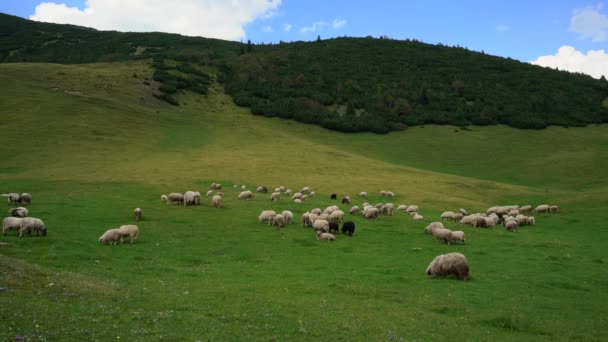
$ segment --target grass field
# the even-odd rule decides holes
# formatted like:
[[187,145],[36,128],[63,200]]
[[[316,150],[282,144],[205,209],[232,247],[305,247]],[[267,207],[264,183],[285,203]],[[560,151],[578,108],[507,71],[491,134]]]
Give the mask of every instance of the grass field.
[[[153,340],[486,340],[603,340],[608,334],[608,282],[605,223],[608,218],[608,130],[603,126],[525,131],[502,127],[472,127],[471,131],[444,126],[417,127],[386,135],[342,134],[290,121],[252,116],[247,109],[235,107],[216,85],[206,97],[190,94],[179,95],[181,106],[172,108],[151,96],[154,85],[143,84],[152,72],[144,62],[91,65],[0,64],[0,159],[0,192],[31,192],[34,198],[30,213],[48,223],[49,236],[17,239],[15,231],[0,240],[11,245],[0,250],[0,340]],[[371,203],[381,202],[380,189],[396,192],[395,204],[418,204],[427,220],[416,223],[403,213],[370,221],[355,216],[356,237],[339,236],[333,244],[316,241],[313,232],[296,224],[280,230],[255,222],[261,209],[292,210],[297,218],[308,209],[330,206],[329,193],[348,194],[369,191]],[[466,246],[449,246],[436,243],[421,231],[443,211],[463,207],[474,213],[497,204],[538,204],[559,203],[562,213],[537,215],[537,225],[510,234],[502,229],[475,230],[448,223],[448,227],[466,231]],[[296,190],[309,185],[319,195],[299,206],[287,200],[272,204],[266,195],[239,202],[230,187],[234,184],[285,186]],[[472,279],[468,281],[428,279],[423,272],[434,256],[453,251],[463,252],[470,262]],[[168,206],[159,201],[160,193],[191,190],[205,192],[212,181],[225,184],[224,208],[214,209],[206,199],[201,207]],[[100,246],[97,239],[108,228],[133,222],[132,208],[142,207],[141,238],[135,245]]]

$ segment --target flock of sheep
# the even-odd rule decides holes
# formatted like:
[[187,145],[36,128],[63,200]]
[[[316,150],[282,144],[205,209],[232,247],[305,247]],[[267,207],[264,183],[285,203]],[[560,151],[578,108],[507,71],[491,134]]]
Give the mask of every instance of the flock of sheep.
[[[487,209],[485,213],[468,214],[466,210],[462,208],[455,212],[451,211],[443,212],[440,216],[441,221],[451,220],[476,228],[494,228],[501,224],[509,231],[516,231],[520,226],[535,225],[535,217],[523,215],[531,212],[542,213],[559,213],[559,207],[555,205],[542,204],[533,209],[531,205],[520,206],[516,205],[495,206]],[[301,225],[313,229],[317,240],[333,241],[339,232],[352,237],[355,233],[355,222],[345,220],[345,212],[336,204],[323,209],[315,208],[302,214]],[[459,253],[448,253],[434,258],[427,268],[426,273],[430,276],[453,276],[459,279],[469,279],[469,267],[465,256]],[[8,230],[19,229],[19,238],[34,231],[39,235],[46,236],[47,228],[42,220],[29,217],[29,210],[23,206],[8,210],[11,216],[3,219],[3,234],[7,236]],[[417,205],[400,205],[396,207],[394,203],[378,203],[374,205],[365,202],[360,206],[354,205],[348,211],[349,215],[360,215],[367,219],[377,219],[380,215],[391,216],[395,210],[409,214],[415,220],[424,220]],[[432,235],[438,241],[450,244],[465,244],[465,233],[461,231],[453,231],[446,228],[442,222],[437,221],[425,226],[424,233]],[[134,243],[140,234],[137,226],[129,224],[107,230],[98,240],[103,244],[122,244],[126,237],[130,238],[130,242]],[[294,214],[287,209],[278,213],[273,210],[263,210],[258,217],[258,222],[281,228],[294,223]],[[280,201],[282,197],[286,197],[299,205],[316,194],[307,186],[296,192],[281,186],[274,189],[269,198],[273,202]],[[188,191],[182,194],[176,192],[160,196],[167,205],[176,204],[187,206],[201,205],[201,193],[194,191]],[[213,183],[206,195],[213,207],[222,208],[222,184]],[[33,201],[30,194],[9,193],[0,196],[7,197],[9,205],[29,205]],[[240,200],[252,200],[256,195],[245,186],[233,185],[233,191],[241,190],[237,197]],[[133,214],[136,221],[143,219],[143,211],[139,208],[135,208]],[[392,191],[380,191],[381,196],[391,198],[395,196]],[[268,193],[266,186],[257,186],[255,193]],[[342,205],[349,205],[351,201],[350,196],[343,196],[341,201]],[[367,200],[368,192],[360,192],[358,196]],[[331,194],[330,199],[337,200],[337,194]]]

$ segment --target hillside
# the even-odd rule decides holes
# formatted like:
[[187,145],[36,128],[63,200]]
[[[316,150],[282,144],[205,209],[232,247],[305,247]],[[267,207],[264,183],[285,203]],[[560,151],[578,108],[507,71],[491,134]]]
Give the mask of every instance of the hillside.
[[187,89],[205,95],[211,76],[216,75],[236,104],[249,107],[254,114],[282,117],[346,132],[368,131],[383,133],[423,124],[480,125],[503,124],[519,128],[543,128],[549,125],[574,126],[608,122],[608,82],[581,75],[547,69],[458,47],[425,44],[414,40],[403,41],[367,38],[341,38],[311,42],[284,43],[273,45],[245,45],[240,43],[159,33],[132,33],[104,32],[67,25],[40,23],[0,14],[0,62],[30,62],[85,63],[105,61],[120,61],[154,58],[154,79],[162,84],[157,96],[175,105],[179,104],[174,95]]

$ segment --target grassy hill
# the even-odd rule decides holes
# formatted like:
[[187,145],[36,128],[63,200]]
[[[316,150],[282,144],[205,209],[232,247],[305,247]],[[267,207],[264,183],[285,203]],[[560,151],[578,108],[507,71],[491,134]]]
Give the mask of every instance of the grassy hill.
[[[0,133],[0,192],[32,192],[31,216],[43,218],[50,229],[47,238],[17,238],[14,232],[0,240],[11,245],[0,250],[0,339],[99,340],[355,340],[601,340],[608,330],[605,318],[608,282],[605,253],[608,180],[601,171],[608,166],[608,135],[605,125],[526,131],[500,126],[471,128],[427,125],[381,136],[370,133],[346,134],[288,120],[251,115],[248,109],[233,105],[212,67],[206,70],[212,78],[206,95],[177,91],[177,108],[155,97],[154,69],[148,59],[123,62],[69,65],[20,63],[0,64]],[[318,243],[311,230],[295,225],[279,230],[255,222],[261,209],[292,210],[297,218],[309,209],[334,204],[328,194],[351,195],[368,190],[372,204],[387,200],[377,195],[381,189],[396,192],[395,204],[418,204],[426,221],[417,223],[401,213],[371,221],[356,217],[357,233],[353,239],[340,235],[334,243]],[[425,225],[437,219],[442,211],[463,207],[474,213],[496,204],[538,204],[546,202],[560,204],[562,213],[537,215],[537,225],[510,234],[502,229],[475,230],[447,222],[449,228],[466,231],[466,246],[446,246],[421,233]],[[295,190],[308,185],[319,194],[299,207],[286,199],[274,204],[263,194],[248,202],[237,200],[231,184],[286,186]],[[453,251],[465,253],[472,268],[471,281],[429,280],[423,272],[434,256]],[[168,206],[158,201],[161,193],[191,190],[206,191],[211,181],[225,184],[224,208],[214,209],[206,199],[201,207]],[[100,246],[96,240],[107,228],[130,223],[134,206],[144,209],[140,240],[136,245]]]
[[544,128],[551,125],[566,127],[608,122],[608,81],[594,79],[589,76],[553,70],[462,48],[427,44],[414,40],[399,41],[388,39],[358,38],[340,38],[318,41],[245,46],[241,43],[160,33],[127,33],[100,31],[74,26],[34,22],[0,13],[0,62],[84,63],[135,60],[154,58],[154,79],[162,84],[158,97],[176,106],[175,93],[187,89],[203,94],[207,91],[209,71],[215,73],[236,104],[251,108],[253,114],[292,119],[340,131],[385,133],[423,124],[449,124],[458,126],[503,124],[519,128]]

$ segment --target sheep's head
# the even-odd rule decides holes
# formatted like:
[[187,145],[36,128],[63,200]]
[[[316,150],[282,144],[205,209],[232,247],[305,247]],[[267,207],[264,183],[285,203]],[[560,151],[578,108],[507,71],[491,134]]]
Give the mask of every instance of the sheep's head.
[[46,225],[43,225],[40,231],[41,231],[42,236],[46,236],[47,234],[47,229]]

